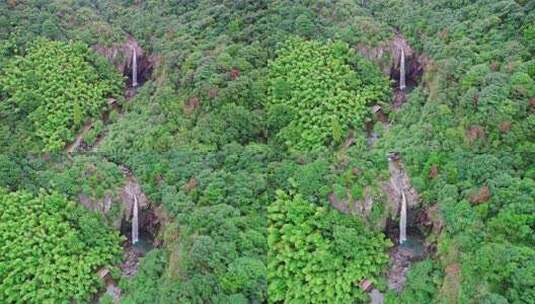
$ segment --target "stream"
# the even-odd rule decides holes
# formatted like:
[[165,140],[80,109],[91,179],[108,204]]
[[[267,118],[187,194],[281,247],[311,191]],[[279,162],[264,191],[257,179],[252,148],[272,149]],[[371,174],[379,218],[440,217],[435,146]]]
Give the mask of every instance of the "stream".
[[394,290],[397,294],[402,291],[406,281],[406,276],[412,263],[424,259],[427,253],[425,247],[425,236],[415,227],[410,227],[407,231],[407,237],[406,241],[393,247],[389,254],[391,262],[391,266],[387,274],[388,288]]

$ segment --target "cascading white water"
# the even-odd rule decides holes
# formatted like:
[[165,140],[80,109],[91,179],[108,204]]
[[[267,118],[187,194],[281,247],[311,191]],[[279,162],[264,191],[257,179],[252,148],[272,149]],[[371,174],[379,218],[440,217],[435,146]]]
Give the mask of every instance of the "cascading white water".
[[136,87],[138,86],[137,77],[137,57],[136,48],[134,47],[132,47],[133,52],[132,57],[132,87]]
[[397,192],[401,197],[400,219],[399,224],[399,243],[402,244],[407,240],[406,235],[407,210],[407,200],[405,194],[404,188],[403,187],[403,183],[399,180],[401,179],[402,169],[394,165],[394,161],[393,156],[388,156],[389,164],[389,169],[392,176],[391,184],[396,194]]
[[407,209],[406,198],[405,193],[403,189],[401,189],[402,201],[401,209],[400,214],[400,223],[399,221],[400,229],[399,241],[401,245],[402,244],[407,240],[406,237],[406,229],[407,213]]
[[137,197],[134,193],[133,198],[134,196],[134,202],[132,220],[132,244],[136,244],[139,240],[139,229],[138,224],[139,226],[138,211],[138,202]]
[[405,56],[403,48],[401,48],[400,68],[400,89],[401,91],[405,90],[406,86],[406,82],[405,77],[406,79],[405,70]]

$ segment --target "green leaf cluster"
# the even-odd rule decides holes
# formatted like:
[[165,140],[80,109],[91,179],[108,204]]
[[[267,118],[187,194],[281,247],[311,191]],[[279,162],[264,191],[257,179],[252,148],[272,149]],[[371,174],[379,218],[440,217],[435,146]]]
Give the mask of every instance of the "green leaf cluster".
[[386,151],[399,151],[412,183],[419,192],[424,204],[436,204],[443,227],[440,235],[433,234],[430,238],[436,238],[438,250],[433,268],[437,267],[445,274],[434,290],[423,286],[420,282],[409,279],[407,289],[413,302],[456,303],[534,303],[534,262],[535,258],[534,193],[534,108],[535,80],[532,66],[534,55],[532,29],[535,20],[533,1],[492,1],[488,0],[458,1],[438,0],[422,2],[417,7],[408,2],[393,0],[381,0],[370,3],[377,17],[400,29],[411,46],[430,59],[426,64],[421,86],[410,93],[407,102],[398,112],[390,130],[378,144]]
[[163,237],[166,245],[157,260],[142,264],[136,279],[125,284],[125,303],[140,303],[149,301],[154,303],[264,303],[267,299],[266,257],[267,249],[267,227],[266,206],[270,200],[267,171],[273,153],[268,146],[257,144],[243,146],[235,143],[224,146],[220,151],[213,153],[201,153],[187,150],[159,153],[131,154],[127,161],[153,201],[160,202],[175,221],[166,227]]
[[388,255],[384,252],[391,244],[382,233],[375,233],[368,229],[356,218],[325,207],[318,207],[306,201],[298,193],[295,197],[278,190],[276,200],[268,208],[269,227],[268,232],[268,291],[270,303],[364,303],[368,298],[362,290],[358,287],[358,283],[365,279],[375,282],[388,262]]
[[[117,74],[112,73],[104,79],[91,62],[93,55],[85,44],[77,43],[68,43],[40,38],[31,43],[23,56],[15,56],[10,59],[0,73],[0,94],[4,99],[0,108],[0,115],[8,117],[5,122],[20,141],[26,150],[30,147],[34,147],[33,151],[60,151],[66,143],[73,140],[76,133],[88,117],[96,117],[106,105],[106,97],[119,94],[122,80]],[[35,146],[36,139],[39,144]]]
[[[277,58],[269,64],[269,85],[270,95],[268,105],[272,126],[279,139],[293,149],[300,151],[308,151],[317,149],[325,145],[341,143],[350,129],[360,129],[369,113],[368,105],[387,98],[389,90],[388,82],[383,76],[365,80],[366,74],[377,75],[376,71],[367,71],[367,69],[378,69],[374,65],[366,64],[364,59],[359,57],[343,42],[332,42],[324,43],[317,41],[308,41],[298,38],[290,38],[277,52]],[[281,121],[280,115],[287,118]]]
[[119,262],[121,251],[119,235],[108,230],[99,218],[57,193],[47,194],[43,191],[36,196],[26,192],[8,192],[0,188],[0,303],[67,303],[71,301],[82,302],[88,301],[90,296],[96,292],[100,282],[96,272],[102,267]]

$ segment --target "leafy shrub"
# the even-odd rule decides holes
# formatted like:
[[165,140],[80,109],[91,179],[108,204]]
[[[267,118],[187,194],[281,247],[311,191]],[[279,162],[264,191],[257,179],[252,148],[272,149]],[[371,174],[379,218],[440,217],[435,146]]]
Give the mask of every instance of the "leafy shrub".
[[57,193],[47,194],[42,192],[37,196],[24,192],[16,192],[8,193],[0,188],[0,271],[0,303],[67,303],[71,301],[84,302],[89,300],[90,295],[96,292],[99,285],[99,279],[96,274],[98,269],[119,262],[121,250],[119,235],[108,230],[97,217]]
[[80,43],[68,43],[43,39],[37,39],[28,49],[24,56],[15,56],[7,63],[0,75],[0,94],[5,96],[0,113],[9,117],[10,127],[17,133],[24,131],[20,136],[30,142],[36,137],[42,144],[39,149],[45,151],[58,151],[69,141],[73,140],[75,134],[87,117],[96,116],[106,104],[105,97],[120,93],[121,79],[118,75],[112,74],[109,79],[103,79],[89,60],[91,56],[88,47]]
[[437,288],[437,284],[441,282],[440,272],[435,269],[432,260],[425,260],[412,265],[407,275],[407,281],[399,300],[392,303],[431,303],[436,292]]
[[111,191],[119,188],[124,183],[123,174],[120,168],[115,164],[102,159],[95,155],[78,155],[70,161],[63,160],[63,163],[51,163],[51,169],[40,173],[42,177],[42,185],[65,194],[74,199],[82,193],[94,200],[100,200],[107,194],[112,194]]
[[[365,60],[359,57],[345,44],[340,42],[334,43],[330,42],[325,44],[317,41],[307,41],[297,38],[291,38],[277,53],[277,58],[269,64],[270,96],[268,107],[271,116],[270,121],[277,121],[277,136],[291,148],[300,151],[308,151],[317,149],[326,144],[341,142],[349,129],[356,129],[361,127],[369,111],[367,106],[373,102],[379,101],[387,97],[389,89],[387,80],[383,77],[377,77],[365,80],[367,74],[377,75],[375,66],[367,64]],[[286,112],[290,115],[282,119],[272,117]],[[290,121],[286,126],[280,124]]]
[[266,207],[269,195],[266,172],[272,152],[268,146],[257,144],[243,146],[235,143],[223,146],[218,152],[200,153],[186,150],[163,153],[151,153],[136,155],[130,160],[133,169],[149,195],[160,198],[169,215],[174,216],[175,222],[166,227],[166,235],[175,235],[166,239],[164,252],[159,258],[152,257],[146,271],[142,270],[127,286],[127,303],[153,302],[160,303],[264,303],[267,297],[266,261],[267,245],[266,239],[267,231]]
[[164,271],[165,267],[166,257],[163,251],[158,249],[151,250],[142,260],[141,260],[137,275],[131,280],[121,280],[120,287],[124,290],[125,295],[122,299],[122,303],[126,304],[143,303],[162,303],[158,301],[157,302],[159,289],[158,290],[159,278]]
[[83,141],[87,144],[91,146],[94,145],[98,137],[102,132],[104,127],[104,123],[100,120],[96,120],[91,127],[86,133],[83,137]]
[[276,200],[268,208],[269,227],[268,234],[268,294],[270,303],[347,303],[364,302],[368,298],[356,284],[364,279],[375,281],[389,260],[384,250],[391,244],[382,234],[369,231],[357,218],[323,207],[318,207],[304,200],[299,194],[292,197],[278,190]]

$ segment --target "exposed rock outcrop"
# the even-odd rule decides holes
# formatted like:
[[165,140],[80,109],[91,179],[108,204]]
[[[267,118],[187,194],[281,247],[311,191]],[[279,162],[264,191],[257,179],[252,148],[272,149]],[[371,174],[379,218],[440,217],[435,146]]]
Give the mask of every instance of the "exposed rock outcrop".
[[328,194],[328,199],[331,205],[332,206],[342,212],[348,214],[359,215],[365,218],[369,216],[371,212],[374,202],[374,195],[370,186],[365,186],[363,193],[363,199],[355,199],[351,198],[350,193],[347,194],[348,198],[341,199],[337,198],[336,193],[332,192]]
[[391,76],[392,79],[399,81],[400,77],[401,57],[402,50],[405,56],[406,70],[406,76],[407,86],[416,86],[416,81],[422,74],[426,65],[430,61],[425,55],[419,54],[414,50],[402,35],[398,34],[393,37],[394,38],[381,44],[376,47],[371,47],[361,44],[357,45],[356,48],[361,55],[369,59],[379,65],[384,74]]
[[433,206],[426,208],[424,212],[421,212],[417,220],[418,223],[427,229],[428,229],[435,235],[439,235],[444,227],[444,221],[441,216],[438,203]]
[[415,51],[401,34],[397,34],[390,40],[382,43],[376,47],[371,47],[361,44],[356,46],[357,51],[363,56],[369,59],[378,65],[385,75],[389,76],[394,82],[394,98],[392,103],[395,109],[400,107],[406,100],[406,89],[400,89],[400,85],[402,65],[401,59],[404,58],[405,75],[403,87],[409,89],[415,87],[423,73],[425,68],[431,60],[426,56]]
[[108,193],[104,195],[103,199],[99,200],[94,200],[92,199],[84,193],[79,193],[78,196],[79,202],[85,207],[93,211],[99,212],[103,214],[108,214],[111,208],[113,197],[112,199],[112,194]]
[[133,80],[133,56],[135,53],[137,60],[137,81],[138,85],[142,85],[144,81],[148,79],[157,61],[157,57],[154,55],[147,55],[136,40],[131,36],[128,37],[124,43],[118,43],[110,46],[106,46],[99,44],[92,46],[92,49],[106,58],[112,63],[121,74],[128,77],[127,87],[131,87]]
[[146,196],[141,189],[140,185],[133,176],[127,174],[127,180],[124,186],[121,191],[121,200],[124,207],[124,211],[123,214],[125,218],[128,218],[132,213],[135,201],[137,198],[139,209],[144,209],[149,206],[149,202]]
[[399,159],[391,159],[389,162],[389,166],[390,178],[388,182],[383,183],[383,191],[387,194],[388,200],[391,205],[392,210],[400,210],[402,199],[403,197],[402,192],[403,190],[407,203],[407,207],[412,208],[418,206],[420,199],[416,189],[411,185],[410,178],[406,172],[401,161]]
[[122,187],[120,195],[122,206],[122,218],[121,229],[125,235],[129,235],[131,230],[133,210],[135,202],[137,201],[139,213],[139,230],[145,231],[156,237],[160,224],[159,218],[151,204],[148,198],[142,190],[141,186],[128,168],[127,167],[120,165],[126,179],[126,184]]

